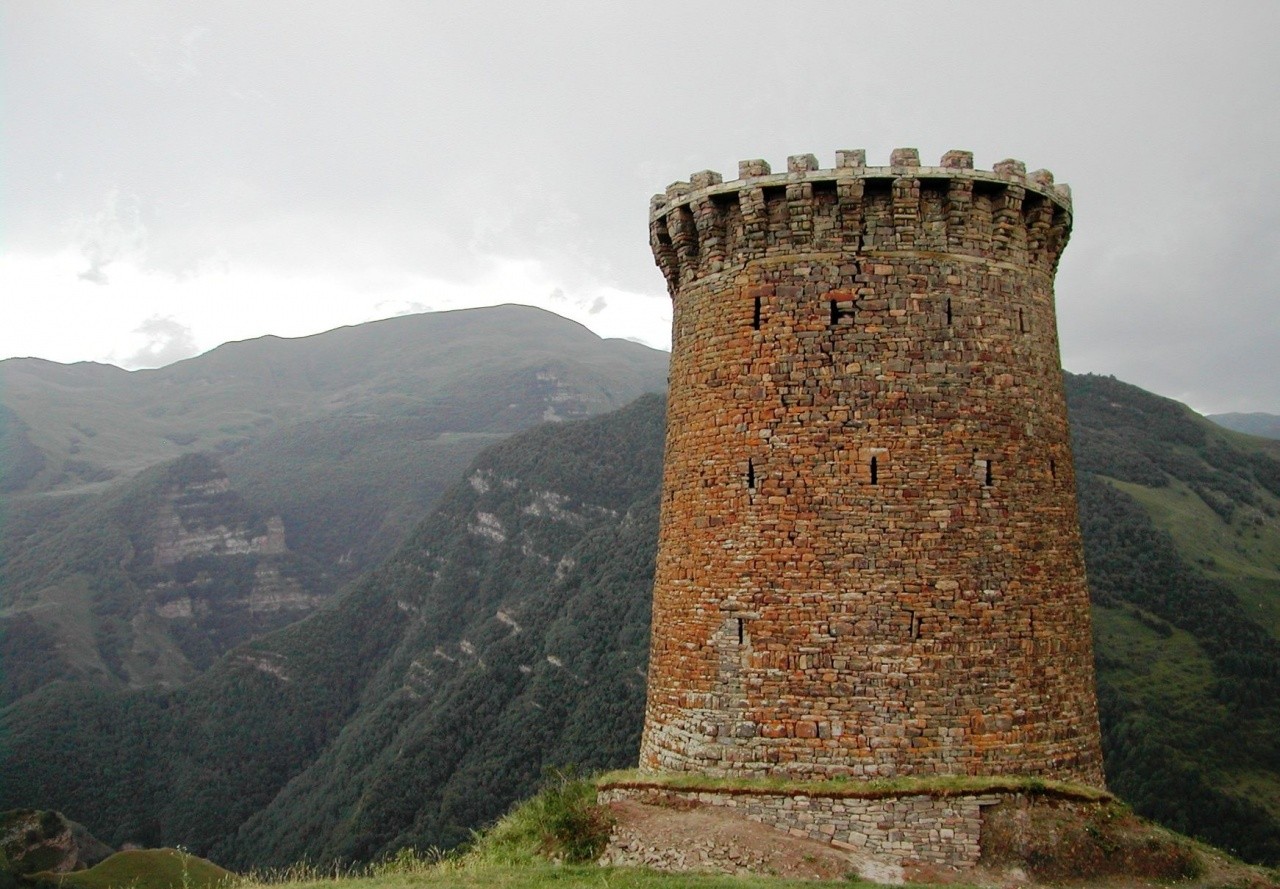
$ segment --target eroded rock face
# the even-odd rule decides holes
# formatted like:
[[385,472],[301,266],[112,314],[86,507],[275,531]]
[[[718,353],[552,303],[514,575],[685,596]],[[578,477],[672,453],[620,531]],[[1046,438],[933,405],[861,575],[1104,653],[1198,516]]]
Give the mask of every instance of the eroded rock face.
[[278,555],[286,552],[285,527],[280,515],[273,515],[259,522],[245,510],[226,477],[222,476],[205,482],[184,484],[170,489],[155,520],[154,563],[158,566],[170,566],[189,558],[206,555]]
[[[152,511],[149,536],[142,544],[135,564],[148,566],[138,572],[151,599],[148,618],[164,625],[153,628],[152,638],[170,635],[163,626],[172,628],[186,655],[197,667],[236,644],[286,624],[319,606],[328,588],[316,588],[317,574],[288,549],[285,524],[281,516],[259,512],[234,488],[216,460],[199,454],[176,464]],[[130,676],[134,685],[167,684],[185,680],[187,671],[170,668],[155,676],[146,675],[145,659],[139,658],[138,676]],[[151,661],[165,660],[157,655]]]
[[45,871],[56,873],[65,873],[90,867],[107,857],[113,850],[92,836],[80,825],[70,821],[57,812],[31,809],[21,809],[0,813],[0,849],[12,873],[22,875]]
[[255,569],[253,586],[247,599],[241,601],[244,606],[254,613],[268,613],[311,610],[318,606],[324,597],[308,593],[296,579],[285,574],[276,566],[268,564],[258,564]]

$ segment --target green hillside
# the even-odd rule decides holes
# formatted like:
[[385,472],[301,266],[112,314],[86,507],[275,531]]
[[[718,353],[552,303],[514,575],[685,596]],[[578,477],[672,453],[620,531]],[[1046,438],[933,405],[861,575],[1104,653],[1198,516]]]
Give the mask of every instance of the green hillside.
[[[642,713],[649,591],[655,542],[663,415],[662,400],[648,396],[622,411],[580,423],[539,427],[486,450],[387,562],[314,616],[229,653],[201,677],[177,690],[109,693],[70,683],[53,684],[0,712],[0,768],[10,779],[0,790],[0,806],[30,803],[67,810],[107,840],[186,846],[235,867],[338,858],[367,860],[402,846],[451,846],[533,789],[542,766],[575,763],[591,768],[633,765]],[[1222,430],[1175,403],[1107,378],[1068,378],[1092,591],[1108,784],[1144,813],[1258,861],[1280,862],[1280,814],[1274,809],[1280,775],[1280,652],[1270,615],[1277,593],[1265,562],[1280,505],[1280,465],[1270,444]],[[1222,525],[1212,552],[1180,549],[1173,509],[1154,505],[1181,502],[1205,523],[1204,508]]]
[[617,407],[664,381],[666,354],[626,341],[602,340],[580,325],[534,307],[508,306],[403,316],[294,339],[269,336],[224,345],[198,357],[158,369],[127,372],[111,366],[87,363],[64,365],[38,359],[0,360],[0,458],[0,474],[9,490],[20,492],[96,490],[109,480],[193,452],[236,453],[292,425],[333,417],[360,419],[373,424],[415,418],[414,434],[425,439],[445,431],[512,432],[553,416],[578,417]]
[[[324,612],[229,655],[198,680],[175,692],[109,693],[85,685],[54,684],[22,700],[0,715],[5,797],[53,799],[118,843],[130,839],[147,846],[182,844],[229,864],[286,864],[305,855],[367,856],[421,836],[420,845],[456,842],[534,785],[544,760],[616,767],[631,760],[638,738],[663,412],[661,399],[650,397],[607,419],[541,428],[489,450],[394,557]],[[495,521],[507,538],[495,540]],[[131,779],[128,794],[116,782]]]
[[[298,339],[263,338],[231,344],[166,368],[131,373],[101,364],[62,365],[33,359],[0,361],[0,703],[12,701],[57,679],[86,680],[132,688],[176,686],[189,681],[232,647],[308,615],[343,585],[386,558],[484,447],[543,420],[580,418],[615,408],[665,385],[667,355],[623,340],[602,340],[581,326],[539,309],[504,306],[395,318]],[[221,545],[199,540],[221,534]]]
[[[545,420],[581,418],[622,406],[644,392],[665,390],[667,354],[624,340],[603,340],[580,325],[538,308],[509,306],[403,316],[295,339],[266,337],[223,345],[201,356],[159,369],[131,372],[96,364],[63,365],[36,359],[0,360],[0,484],[15,496],[6,500],[18,510],[35,494],[86,495],[185,453],[206,452],[221,456],[236,487],[285,518],[293,548],[350,578],[382,559],[484,445]],[[348,528],[346,537],[324,532],[319,526],[336,522]]]
[[89,869],[62,874],[44,872],[31,875],[28,882],[37,889],[116,889],[123,886],[132,889],[212,889],[232,886],[236,881],[236,876],[209,861],[176,849],[122,850]]
[[1280,859],[1280,589],[1280,444],[1224,430],[1177,403],[1103,376],[1067,377],[1080,482],[1079,494],[1094,615],[1108,781],[1113,789],[1143,812],[1172,826],[1272,863]]
[[146,471],[125,484],[87,500],[67,502],[70,509],[53,521],[31,521],[23,530],[9,529],[0,566],[0,644],[4,668],[0,677],[0,701],[12,701],[58,679],[85,680],[136,687],[174,685],[189,680],[227,650],[253,636],[275,630],[314,609],[332,582],[312,559],[287,551],[279,518],[256,509],[231,487],[221,466],[210,455],[189,454]]

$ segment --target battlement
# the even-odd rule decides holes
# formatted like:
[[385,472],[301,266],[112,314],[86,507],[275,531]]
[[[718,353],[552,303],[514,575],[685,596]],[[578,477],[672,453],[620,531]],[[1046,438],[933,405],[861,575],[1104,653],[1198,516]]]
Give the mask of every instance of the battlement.
[[769,256],[805,253],[943,252],[1011,262],[1052,276],[1070,233],[1072,218],[1071,190],[1045,169],[1028,173],[1023,162],[1006,158],[988,171],[974,169],[971,151],[947,151],[935,167],[922,167],[916,149],[894,149],[888,166],[867,166],[864,150],[837,150],[835,168],[820,170],[814,154],[789,156],[785,172],[774,173],[766,161],[755,159],[740,161],[737,179],[726,182],[720,173],[704,169],[654,195],[650,205],[651,247],[673,293],[685,282]]

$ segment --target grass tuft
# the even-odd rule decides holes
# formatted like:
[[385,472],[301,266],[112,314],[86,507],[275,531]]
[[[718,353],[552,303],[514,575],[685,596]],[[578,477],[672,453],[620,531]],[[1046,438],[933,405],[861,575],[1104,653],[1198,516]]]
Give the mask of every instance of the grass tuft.
[[373,878],[384,878],[394,876],[419,876],[434,872],[458,857],[452,853],[435,846],[431,846],[422,850],[412,847],[402,848],[392,855],[369,866],[367,875]]
[[466,859],[494,865],[526,864],[540,859],[569,864],[592,862],[603,853],[613,822],[607,810],[596,804],[596,785],[592,780],[577,776],[572,770],[553,769],[547,772],[540,793],[518,804],[503,818],[490,828],[476,836]]

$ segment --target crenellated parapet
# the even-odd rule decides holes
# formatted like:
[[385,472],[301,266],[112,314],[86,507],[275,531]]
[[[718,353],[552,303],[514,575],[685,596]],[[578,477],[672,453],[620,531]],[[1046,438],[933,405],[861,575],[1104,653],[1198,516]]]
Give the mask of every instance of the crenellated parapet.
[[727,182],[715,171],[700,171],[651,198],[650,231],[652,250],[673,294],[683,283],[769,257],[795,254],[924,252],[966,255],[1010,263],[1052,276],[1072,228],[1071,190],[1045,169],[1028,173],[1024,163],[1010,159],[997,162],[991,171],[974,169],[971,151],[947,151],[935,167],[922,167],[916,149],[894,149],[888,166],[867,166],[864,150],[838,150],[834,169],[820,169],[814,154],[788,157],[786,172],[773,173],[768,163],[758,159],[740,161],[737,179]]

